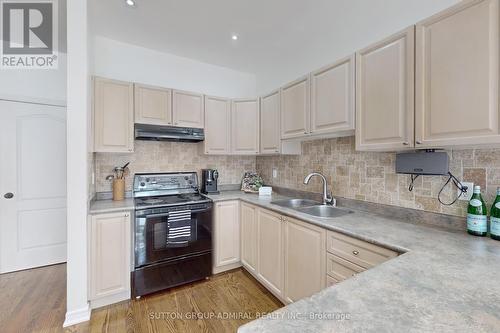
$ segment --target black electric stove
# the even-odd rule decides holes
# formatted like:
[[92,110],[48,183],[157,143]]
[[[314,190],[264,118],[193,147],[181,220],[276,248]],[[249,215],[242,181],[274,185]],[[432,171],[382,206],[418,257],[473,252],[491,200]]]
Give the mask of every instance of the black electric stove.
[[137,297],[205,278],[211,275],[212,265],[212,200],[199,193],[197,176],[196,172],[186,172],[184,173],[137,174],[134,177],[135,219],[135,255],[134,270],[132,274],[132,285],[133,295]]

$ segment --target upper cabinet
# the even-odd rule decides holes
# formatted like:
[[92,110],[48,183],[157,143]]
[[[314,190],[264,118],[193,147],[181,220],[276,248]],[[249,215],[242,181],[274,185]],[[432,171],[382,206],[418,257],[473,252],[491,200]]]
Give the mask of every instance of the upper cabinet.
[[94,99],[93,103],[94,121],[94,151],[99,152],[133,152],[134,134],[134,88],[132,83],[94,77]]
[[491,144],[500,142],[499,113],[499,43],[500,37],[499,16],[499,0],[481,0],[461,3],[416,24],[416,96],[415,129],[416,148],[426,148],[465,145]]
[[205,96],[205,154],[230,154],[231,150],[231,100],[222,98],[209,96]]
[[310,125],[310,77],[307,75],[281,88],[281,138],[285,139],[301,137],[309,133]]
[[280,134],[280,91],[278,90],[272,93],[262,97],[260,101],[260,154],[275,154],[280,152],[281,141]]
[[360,51],[356,55],[356,150],[371,150],[392,151],[405,149],[413,146],[414,129],[414,28],[413,26],[405,30]]
[[174,90],[172,95],[173,103],[173,125],[181,127],[185,127],[204,128],[204,100],[202,94],[178,90]]
[[323,134],[347,131],[352,131],[345,134],[353,134],[355,126],[354,122],[355,104],[355,57],[353,56],[343,59],[333,64],[316,71],[311,74],[311,126],[310,130],[312,134]]
[[172,93],[171,89],[167,89],[139,84],[134,84],[135,102],[135,123],[162,125],[172,125]]
[[232,149],[232,154],[239,154],[243,155],[247,154],[256,155],[259,151],[259,106],[258,99],[239,99],[232,101],[231,113]]

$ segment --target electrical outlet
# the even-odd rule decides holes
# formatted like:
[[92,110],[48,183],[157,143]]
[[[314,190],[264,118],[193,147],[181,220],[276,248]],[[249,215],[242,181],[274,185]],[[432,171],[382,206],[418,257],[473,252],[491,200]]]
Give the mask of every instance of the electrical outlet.
[[277,178],[278,174],[277,169],[273,168],[272,171],[272,176],[273,178]]
[[[462,195],[459,200],[468,201],[471,199],[473,192],[474,183],[472,182],[461,182],[463,186],[467,186],[467,192],[463,194]],[[457,195],[461,194],[460,193],[460,190],[457,190]]]

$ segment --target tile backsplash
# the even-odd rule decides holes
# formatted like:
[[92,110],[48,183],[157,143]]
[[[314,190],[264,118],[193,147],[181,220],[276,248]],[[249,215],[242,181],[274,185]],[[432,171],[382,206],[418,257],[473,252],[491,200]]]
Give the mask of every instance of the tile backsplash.
[[[321,182],[317,177],[313,177],[309,185],[303,185],[304,176],[313,171],[319,171],[326,176],[334,195],[347,198],[441,213],[458,216],[466,216],[467,201],[459,201],[451,206],[441,205],[437,199],[438,193],[448,177],[434,176],[419,177],[415,183],[413,192],[408,192],[409,176],[395,174],[395,153],[357,152],[354,146],[354,137],[346,137],[302,142],[302,155],[295,156],[225,156],[203,155],[203,143],[189,143],[142,141],[135,141],[135,152],[131,154],[105,153],[95,153],[94,162],[96,183],[95,192],[111,192],[111,182],[105,180],[106,176],[112,173],[113,168],[129,161],[131,174],[126,178],[126,191],[132,190],[132,174],[139,172],[199,171],[199,177],[202,168],[218,168],[220,175],[219,184],[239,184],[245,171],[256,170],[261,174],[266,184],[312,192],[321,192]],[[450,150],[450,170],[459,180],[468,181],[481,185],[488,209],[494,198],[496,189],[500,184],[500,149],[468,149],[466,150]],[[449,184],[443,192],[442,199],[446,202],[450,202],[456,194],[456,189]],[[272,169],[277,169],[277,178],[272,177]]]
[[[334,195],[349,198],[459,216],[466,216],[467,201],[459,201],[451,206],[445,206],[440,204],[437,199],[438,192],[446,181],[448,177],[434,176],[419,177],[415,183],[413,193],[408,190],[409,176],[395,174],[395,153],[361,152],[355,151],[354,137],[346,137],[303,142],[302,147],[302,156],[260,156],[256,158],[256,168],[267,184],[307,191],[318,192],[322,190],[320,180],[314,176],[308,186],[303,184],[303,179],[309,172],[316,171],[323,173],[327,178]],[[471,149],[447,151],[450,157],[450,170],[459,180],[470,181],[481,186],[486,201],[489,208],[494,198],[497,186],[500,186],[500,149]],[[456,194],[456,189],[450,183],[443,192],[442,197],[443,201],[450,202]],[[272,178],[272,169],[277,169],[277,178]]]
[[240,183],[245,171],[255,170],[255,156],[225,156],[203,155],[203,143],[155,142],[157,141],[135,141],[134,153],[96,153],[94,158],[96,177],[96,192],[107,192],[112,190],[112,183],[104,178],[112,173],[113,167],[123,165],[130,160],[130,174],[126,179],[126,191],[132,191],[133,174],[141,172],[165,172],[188,171],[197,171],[201,183],[201,169],[206,168],[216,168],[219,172],[219,184],[235,184]]

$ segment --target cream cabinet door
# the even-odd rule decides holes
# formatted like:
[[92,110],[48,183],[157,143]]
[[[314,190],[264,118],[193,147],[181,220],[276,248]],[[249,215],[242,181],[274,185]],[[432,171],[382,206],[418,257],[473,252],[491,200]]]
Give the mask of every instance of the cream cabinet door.
[[232,133],[232,153],[242,155],[254,155],[258,153],[259,149],[259,105],[257,99],[243,99],[232,101],[231,117],[232,121],[231,129]]
[[205,96],[205,139],[204,143],[205,147],[205,154],[230,154],[231,150],[231,102],[227,99],[209,96]]
[[215,204],[215,228],[214,232],[215,252],[215,268],[240,262],[240,232],[239,209],[239,201],[224,201]]
[[353,131],[355,127],[354,121],[355,107],[355,55],[344,59],[316,71],[311,74],[311,134],[332,134],[346,132],[347,135],[352,134],[345,131]]
[[276,154],[280,152],[281,141],[280,126],[280,91],[278,90],[260,98],[260,106],[260,154]]
[[173,122],[174,126],[185,127],[204,128],[204,105],[203,95],[198,93],[176,90],[174,90],[172,95],[173,101]]
[[356,55],[356,150],[370,150],[393,151],[405,149],[413,146],[414,130],[414,26],[360,51]]
[[159,125],[172,125],[172,93],[171,89],[150,86],[139,84],[134,84],[135,106],[135,123]]
[[307,297],[325,288],[326,271],[325,267],[326,263],[325,229],[288,217],[285,218],[284,237],[285,254],[284,267],[285,270],[284,275],[285,279],[284,286],[285,299],[289,302],[293,302],[305,297]]
[[281,88],[281,138],[285,139],[301,137],[305,136],[309,134],[310,126],[310,77],[307,75]]
[[94,77],[94,101],[93,105],[94,121],[94,150],[97,152],[132,152],[134,140],[134,91],[132,83]]
[[499,105],[499,51],[500,33],[499,18],[500,12],[498,0],[479,0],[460,3],[417,24],[416,31],[416,105],[415,128],[416,148],[425,148],[464,145],[497,144],[500,142]]
[[268,210],[262,209],[257,210],[257,239],[258,267],[257,271],[258,277],[263,284],[279,297],[283,298],[284,271],[283,236],[283,223],[280,215]]
[[258,208],[252,205],[247,204],[242,202],[240,205],[241,231],[241,261],[244,267],[255,274],[257,265],[257,214]]
[[90,299],[94,300],[123,293],[125,300],[130,291],[131,244],[131,219],[129,211],[116,213],[93,215],[91,218],[90,245]]

